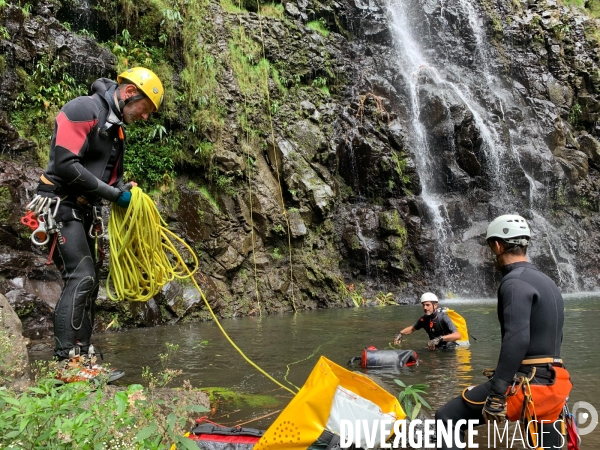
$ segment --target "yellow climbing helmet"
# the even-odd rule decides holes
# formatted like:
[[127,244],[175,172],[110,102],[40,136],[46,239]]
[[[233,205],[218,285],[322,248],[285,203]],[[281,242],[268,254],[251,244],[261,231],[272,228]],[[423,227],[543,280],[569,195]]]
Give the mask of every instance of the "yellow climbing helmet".
[[124,81],[128,81],[132,83],[144,93],[153,103],[157,112],[161,105],[164,97],[164,89],[160,80],[156,74],[148,69],[141,67],[134,67],[127,70],[116,77],[119,84]]

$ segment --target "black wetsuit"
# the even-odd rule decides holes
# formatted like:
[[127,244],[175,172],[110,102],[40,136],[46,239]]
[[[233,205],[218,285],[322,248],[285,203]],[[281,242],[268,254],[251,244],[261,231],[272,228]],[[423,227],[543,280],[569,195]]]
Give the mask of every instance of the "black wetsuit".
[[95,81],[92,87],[93,96],[78,97],[65,104],[57,116],[51,143],[48,165],[37,190],[40,195],[62,198],[56,219],[59,227],[56,249],[53,254],[53,261],[59,269],[64,282],[63,290],[55,308],[54,319],[55,355],[60,359],[68,358],[70,349],[78,344],[85,353],[89,347],[94,321],[94,312],[99,283],[98,274],[102,263],[96,255],[95,240],[88,235],[93,221],[93,207],[103,199],[115,202],[123,190],[123,158],[125,142],[125,135],[121,125],[121,115],[113,100],[113,95],[117,86],[115,82],[104,78]]
[[[562,295],[555,283],[532,264],[527,262],[520,262],[502,267],[503,276],[498,291],[498,306],[497,310],[501,328],[502,341],[500,354],[495,374],[490,381],[466,391],[465,396],[473,402],[484,402],[490,394],[505,394],[516,373],[531,374],[531,366],[522,366],[521,362],[525,359],[537,357],[560,357],[564,316],[564,307]],[[482,405],[474,405],[466,403],[460,395],[436,411],[436,419],[456,421],[460,419],[477,419],[483,424]],[[544,425],[544,448],[560,447],[563,438],[554,430],[553,424]],[[549,384],[552,372],[546,365],[536,367],[537,374],[532,383]]]
[[[458,330],[452,321],[442,310],[438,309],[432,315],[423,315],[413,326],[414,330],[425,329],[430,340],[446,335],[451,334]],[[449,346],[455,346],[456,344],[441,341],[437,346],[437,348],[445,348]]]

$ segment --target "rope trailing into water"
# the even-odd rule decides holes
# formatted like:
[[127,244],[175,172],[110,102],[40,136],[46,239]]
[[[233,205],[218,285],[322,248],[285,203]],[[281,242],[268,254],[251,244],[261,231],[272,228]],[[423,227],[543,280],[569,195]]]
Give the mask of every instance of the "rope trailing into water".
[[[214,321],[227,340],[242,357],[249,364],[280,387],[295,395],[296,393],[275,379],[247,357],[241,349],[236,345],[223,328],[200,287],[193,276],[198,268],[198,259],[191,247],[167,228],[167,224],[161,217],[152,199],[138,187],[133,187],[131,203],[127,209],[121,208],[113,204],[109,221],[110,269],[106,287],[108,296],[114,301],[147,301],[159,292],[166,283],[175,279],[190,278],[199,293]],[[190,253],[193,263],[193,270],[190,270],[171,239],[183,246]],[[171,258],[176,262],[174,266],[171,262]]]
[[314,357],[319,351],[322,346],[330,343],[337,339],[337,337],[325,343],[320,345],[308,356],[300,360],[295,361],[290,363],[286,365],[287,370],[284,376],[284,380],[297,389],[300,390],[300,388],[292,383],[292,382],[288,380],[288,376],[290,372],[290,366],[293,365],[306,361]]

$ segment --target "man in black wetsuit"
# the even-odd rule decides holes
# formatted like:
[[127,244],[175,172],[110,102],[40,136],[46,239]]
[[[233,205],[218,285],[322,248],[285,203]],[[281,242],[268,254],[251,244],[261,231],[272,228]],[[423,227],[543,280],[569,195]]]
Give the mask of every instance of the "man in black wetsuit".
[[[494,375],[488,382],[465,390],[462,396],[457,397],[436,411],[435,419],[455,422],[460,419],[477,420],[482,424],[487,420],[501,420],[506,413],[506,393],[516,374],[530,375],[534,366],[537,372],[531,383],[540,384],[551,384],[553,365],[562,365],[560,358],[564,312],[563,300],[560,291],[552,280],[527,261],[526,252],[531,235],[528,224],[522,217],[515,215],[504,215],[495,219],[488,227],[486,240],[496,259],[496,265],[503,275],[498,291],[497,313],[500,324],[502,340],[500,354]],[[551,422],[543,426],[543,448],[560,447],[564,441]],[[446,447],[444,441],[440,448],[458,448],[455,442],[453,447]]]
[[[93,327],[95,303],[99,285],[99,270],[102,264],[102,249],[97,236],[102,233],[102,218],[100,214],[100,202],[104,199],[126,208],[131,198],[130,188],[136,183],[123,183],[123,157],[125,149],[125,133],[122,124],[129,124],[139,120],[147,120],[152,113],[158,110],[162,102],[164,91],[161,81],[151,70],[136,66],[120,74],[115,82],[105,78],[97,79],[92,86],[92,95],[75,98],[64,105],[56,118],[50,149],[49,162],[37,188],[39,202],[50,202],[52,212],[56,211],[55,221],[58,225],[51,250],[54,263],[59,269],[65,283],[54,313],[55,356],[60,360],[72,360],[93,352],[90,342]],[[41,203],[48,210],[48,203]]]
[[448,345],[454,346],[454,342],[460,340],[460,333],[450,318],[442,311],[437,309],[438,303],[438,297],[429,291],[421,296],[421,303],[425,314],[413,325],[402,329],[394,338],[393,344],[396,345],[402,342],[404,336],[410,334],[419,329],[425,329],[429,337],[428,347],[431,350],[448,347]]

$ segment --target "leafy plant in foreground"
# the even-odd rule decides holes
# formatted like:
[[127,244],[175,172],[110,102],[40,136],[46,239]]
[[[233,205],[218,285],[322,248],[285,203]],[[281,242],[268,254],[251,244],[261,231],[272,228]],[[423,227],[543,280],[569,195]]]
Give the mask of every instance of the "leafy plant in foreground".
[[0,448],[7,449],[53,450],[82,449],[148,449],[159,450],[169,449],[174,442],[178,449],[198,449],[193,441],[182,436],[189,412],[198,413],[208,411],[204,407],[192,404],[194,396],[189,382],[184,382],[183,389],[176,391],[159,391],[181,373],[165,368],[177,346],[167,345],[167,353],[159,355],[164,371],[155,376],[146,369],[144,378],[149,382],[147,388],[134,384],[123,390],[110,386],[85,382],[63,384],[55,379],[56,362],[37,364],[38,380],[20,393],[6,386],[0,386]]
[[429,389],[429,385],[423,384],[406,385],[402,380],[395,379],[394,382],[404,389],[398,394],[398,399],[405,411],[409,419],[412,420],[416,419],[423,406],[431,410],[431,406],[426,402],[420,394],[427,394],[425,389]]

